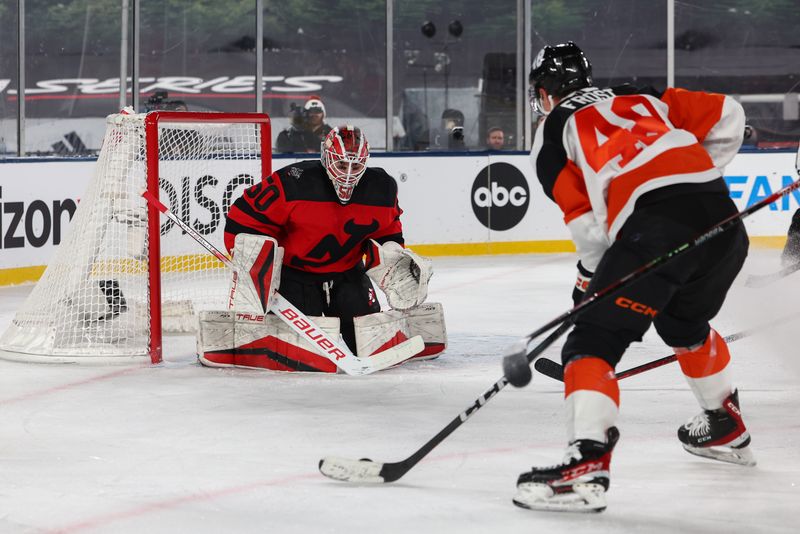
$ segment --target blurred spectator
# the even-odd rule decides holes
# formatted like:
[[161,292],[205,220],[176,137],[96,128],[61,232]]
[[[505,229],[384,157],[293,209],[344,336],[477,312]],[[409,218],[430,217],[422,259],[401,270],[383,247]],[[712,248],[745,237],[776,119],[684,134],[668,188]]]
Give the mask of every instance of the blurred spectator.
[[427,150],[430,146],[430,133],[428,116],[416,105],[412,102],[408,102],[406,107],[403,112],[402,124],[406,133],[405,137],[400,148],[406,150],[420,151]]
[[324,122],[325,114],[325,106],[319,98],[313,98],[308,100],[302,108],[294,103],[290,104],[290,126],[279,133],[276,142],[276,151],[281,152],[319,152],[321,144],[327,134],[331,131],[331,127]]
[[503,129],[500,127],[491,127],[487,132],[485,143],[487,149],[494,150],[503,150],[505,146],[505,135]]
[[188,106],[184,101],[180,100],[176,100],[172,101],[172,107],[168,109],[170,109],[176,111],[189,111]]
[[[174,159],[191,158],[197,157],[203,145],[203,140],[200,133],[190,128],[176,128],[163,128],[159,136],[159,152],[161,157]],[[145,111],[177,111],[184,112],[189,111],[187,103],[182,100],[169,99],[168,91],[156,91],[145,103]]]
[[316,98],[311,98],[305,103],[304,108],[307,119],[307,129],[315,136],[317,140],[314,152],[319,152],[321,144],[332,129],[331,126],[324,122],[326,115],[326,111],[324,105],[320,99]]

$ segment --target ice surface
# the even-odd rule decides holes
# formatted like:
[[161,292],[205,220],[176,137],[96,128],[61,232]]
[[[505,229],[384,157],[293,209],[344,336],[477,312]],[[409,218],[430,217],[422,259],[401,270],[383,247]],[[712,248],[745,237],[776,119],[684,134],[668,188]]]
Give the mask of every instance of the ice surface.
[[[96,367],[0,362],[0,532],[233,533],[526,532],[599,534],[625,532],[672,533],[798,532],[800,516],[800,364],[794,339],[800,320],[795,318],[731,344],[734,374],[759,465],[752,469],[700,459],[683,451],[675,436],[676,428],[699,410],[675,363],[622,381],[621,440],[614,457],[608,510],[600,515],[572,515],[524,511],[510,504],[517,474],[532,465],[558,462],[564,446],[560,385],[537,373],[529,388],[506,388],[398,482],[383,486],[354,486],[325,479],[316,471],[319,458],[330,455],[394,462],[408,457],[501,377],[501,355],[511,343],[569,308],[575,256],[564,254],[436,259],[430,299],[444,303],[451,346],[443,357],[363,377],[207,369],[196,364],[191,337],[167,338],[166,364],[158,367]],[[724,335],[775,321],[798,310],[800,273],[761,290],[743,287],[744,275],[778,269],[778,252],[755,250],[714,325]],[[670,353],[652,332],[642,342],[631,348],[619,367],[625,369]],[[0,288],[0,328],[4,330],[30,287]],[[558,346],[546,353],[557,358]]]

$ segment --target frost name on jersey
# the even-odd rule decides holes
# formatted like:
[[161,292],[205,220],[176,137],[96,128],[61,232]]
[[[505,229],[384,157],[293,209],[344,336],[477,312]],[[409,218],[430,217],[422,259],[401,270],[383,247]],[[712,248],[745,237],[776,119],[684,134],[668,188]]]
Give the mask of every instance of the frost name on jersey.
[[588,88],[578,91],[560,103],[560,105],[570,110],[574,110],[585,105],[609,99],[615,97],[613,90],[610,88],[601,89],[595,88]]

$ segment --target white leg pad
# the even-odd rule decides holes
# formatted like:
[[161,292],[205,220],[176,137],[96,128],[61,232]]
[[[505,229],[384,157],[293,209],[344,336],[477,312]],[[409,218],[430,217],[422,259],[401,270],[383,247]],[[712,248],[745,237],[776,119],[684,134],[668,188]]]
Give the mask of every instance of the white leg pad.
[[408,322],[411,337],[418,335],[422,336],[426,348],[412,359],[419,360],[423,360],[436,358],[442,352],[447,348],[447,338],[446,327],[443,314],[443,308],[441,303],[424,303],[417,307],[407,311],[403,312]]
[[357,357],[366,358],[371,355],[385,350],[411,338],[408,322],[403,312],[392,310],[376,313],[354,318],[355,335],[356,339]]
[[272,237],[261,235],[245,234],[236,234],[232,258],[236,270],[233,274],[229,294],[229,308],[241,312],[254,312],[263,314],[269,309],[271,297],[279,284],[283,253],[283,249],[277,245],[277,241]]
[[[336,365],[326,358],[320,356],[314,346],[307,340],[301,337],[275,316],[253,313],[226,311],[205,311],[200,313],[200,325],[197,344],[197,351],[201,364],[212,367],[234,367],[291,371],[337,372]],[[314,322],[332,337],[339,338],[339,319],[331,317],[313,317]]]

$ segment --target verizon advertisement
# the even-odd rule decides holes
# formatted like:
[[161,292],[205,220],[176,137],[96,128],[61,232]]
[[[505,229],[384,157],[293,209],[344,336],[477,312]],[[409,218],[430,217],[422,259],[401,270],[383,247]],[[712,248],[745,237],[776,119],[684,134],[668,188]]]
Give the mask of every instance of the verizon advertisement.
[[[431,245],[518,242],[569,241],[559,208],[542,193],[526,155],[474,155],[442,157],[405,156],[401,157],[379,156],[372,157],[369,165],[386,169],[398,182],[400,204],[404,211],[403,222],[408,243]],[[24,162],[0,163],[0,270],[46,265],[54,249],[64,240],[73,217],[95,168],[94,161],[58,162]],[[180,218],[216,245],[222,246],[225,215],[236,198],[261,176],[256,162],[206,162],[202,170],[187,161],[162,162],[160,197]],[[794,153],[739,154],[726,170],[725,177],[733,199],[741,209],[766,197],[794,179]],[[784,236],[793,213],[800,205],[800,194],[795,192],[748,218],[746,224],[751,236]],[[166,218],[161,223],[162,241],[173,254],[194,254],[203,252],[197,244]],[[280,158],[273,161],[274,169],[291,164],[296,160]],[[0,284],[5,282],[0,271]]]

